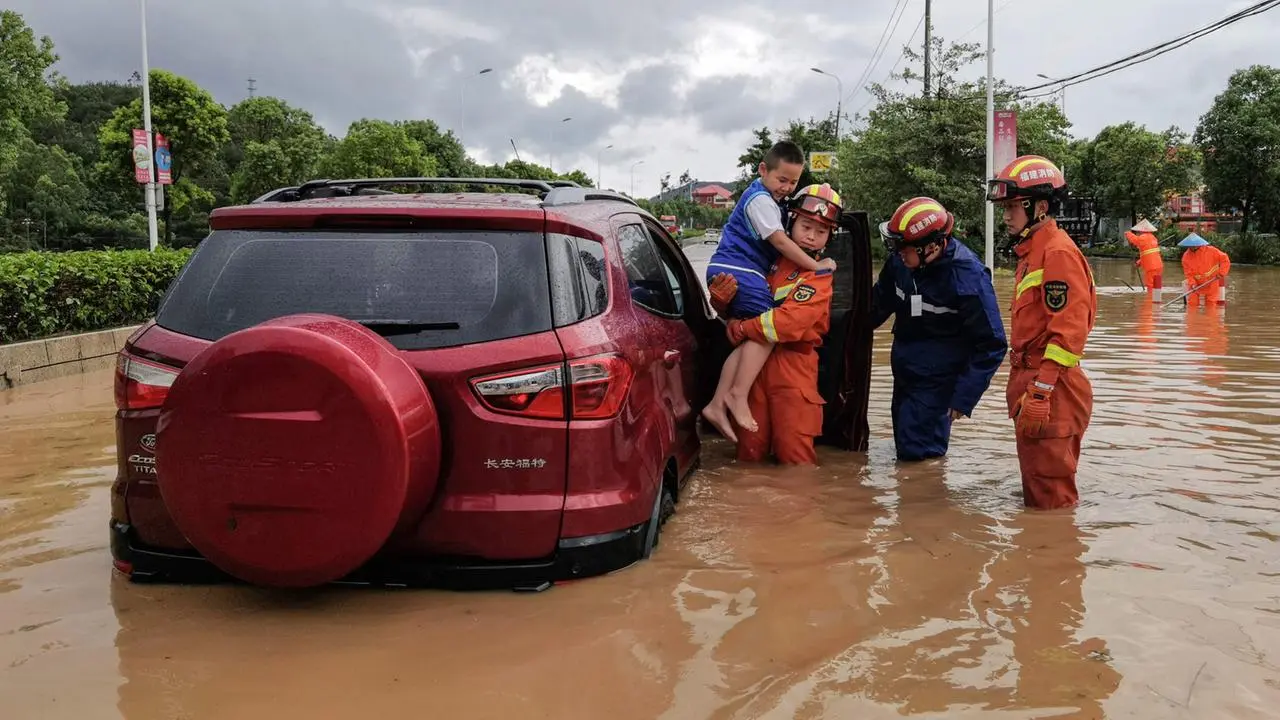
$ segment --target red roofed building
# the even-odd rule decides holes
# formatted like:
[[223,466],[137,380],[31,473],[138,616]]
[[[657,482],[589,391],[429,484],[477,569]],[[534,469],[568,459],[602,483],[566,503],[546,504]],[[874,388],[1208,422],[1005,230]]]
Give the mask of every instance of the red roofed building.
[[733,206],[733,192],[718,184],[708,184],[693,190],[692,195],[693,200],[697,205],[728,208]]

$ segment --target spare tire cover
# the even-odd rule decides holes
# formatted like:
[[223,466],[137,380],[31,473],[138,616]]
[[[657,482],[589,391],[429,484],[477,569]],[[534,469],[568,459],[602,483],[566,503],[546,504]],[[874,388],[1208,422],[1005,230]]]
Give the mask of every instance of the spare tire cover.
[[369,560],[395,532],[408,528],[423,515],[434,491],[439,471],[441,438],[436,412],[424,382],[388,341],[355,322],[323,315],[297,315],[273,320],[226,336],[192,359],[173,384],[159,419],[157,437],[157,479],[164,503],[178,527],[196,549],[225,572],[253,584],[282,587],[314,586],[342,578]]

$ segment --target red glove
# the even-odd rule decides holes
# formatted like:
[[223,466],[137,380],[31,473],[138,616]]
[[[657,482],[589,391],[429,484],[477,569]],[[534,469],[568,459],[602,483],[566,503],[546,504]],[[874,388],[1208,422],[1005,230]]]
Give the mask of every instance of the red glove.
[[727,327],[727,335],[730,342],[735,347],[743,343],[746,339],[746,334],[744,328],[744,321],[740,319],[733,319],[728,322]]
[[1031,383],[1028,388],[1019,399],[1015,412],[1017,432],[1028,437],[1038,438],[1042,435],[1050,417],[1050,399],[1055,386],[1044,383],[1037,379]]
[[737,292],[738,288],[737,280],[733,275],[726,273],[720,273],[714,276],[708,287],[711,305],[718,315],[724,315]]

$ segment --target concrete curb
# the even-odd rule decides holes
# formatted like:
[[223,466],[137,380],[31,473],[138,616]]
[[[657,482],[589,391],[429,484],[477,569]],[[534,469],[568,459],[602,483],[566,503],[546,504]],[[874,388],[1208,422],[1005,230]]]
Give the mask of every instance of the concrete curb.
[[0,391],[17,386],[112,367],[116,361],[116,355],[139,325],[95,332],[50,338],[0,346]]

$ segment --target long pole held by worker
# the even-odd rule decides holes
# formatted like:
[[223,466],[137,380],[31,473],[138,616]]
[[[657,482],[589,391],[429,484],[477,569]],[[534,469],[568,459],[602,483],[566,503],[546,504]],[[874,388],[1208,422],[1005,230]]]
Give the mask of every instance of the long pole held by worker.
[[144,130],[147,138],[149,179],[145,186],[145,202],[148,220],[149,238],[149,250],[153,252],[158,248],[158,229],[156,191],[157,174],[155,164],[154,137],[152,131],[151,112],[149,88],[149,65],[147,35],[147,13],[146,0],[140,0],[141,18],[142,57],[143,111]]
[[1190,296],[1199,291],[1204,289],[1213,283],[1217,281],[1216,277],[1198,286],[1194,287],[1182,295],[1172,300],[1165,303],[1163,307],[1167,307],[1181,300],[1185,300]]
[[[996,171],[994,165],[994,80],[993,76],[994,0],[988,0],[987,39],[987,75],[986,79],[987,101],[987,117],[986,178],[984,178],[984,196],[986,181],[994,177]],[[994,270],[994,204],[988,199],[985,204],[985,263],[988,268]]]

